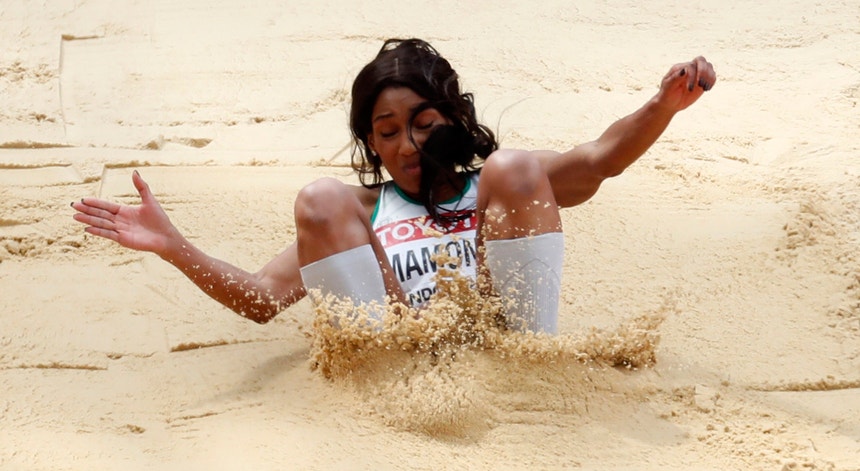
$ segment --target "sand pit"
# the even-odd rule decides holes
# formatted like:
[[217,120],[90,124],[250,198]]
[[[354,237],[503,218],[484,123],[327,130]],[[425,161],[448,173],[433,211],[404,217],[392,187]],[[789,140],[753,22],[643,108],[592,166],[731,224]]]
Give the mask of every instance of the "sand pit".
[[[0,241],[0,412],[0,468],[13,470],[176,469],[626,469],[859,470],[860,466],[860,20],[856,3],[800,0],[712,4],[605,2],[576,6],[563,1],[478,4],[326,1],[287,5],[258,1],[113,2],[86,0],[50,2],[38,8],[25,1],[6,2],[0,15]],[[562,149],[596,137],[607,125],[647,101],[670,66],[703,53],[716,67],[720,82],[701,101],[679,115],[658,143],[623,175],[606,183],[592,201],[563,212],[566,248],[558,340],[496,335],[451,347],[451,333],[433,346],[426,326],[408,342],[391,338],[362,344],[363,361],[327,364],[311,305],[306,299],[263,326],[242,319],[205,296],[176,270],[153,255],[130,251],[84,234],[68,203],[88,195],[134,204],[130,173],[139,169],[180,230],[205,251],[253,271],[294,240],[293,201],[299,188],[323,174],[350,181],[347,112],[351,80],[387,37],[424,37],[453,62],[466,88],[474,92],[480,116],[508,147]]]

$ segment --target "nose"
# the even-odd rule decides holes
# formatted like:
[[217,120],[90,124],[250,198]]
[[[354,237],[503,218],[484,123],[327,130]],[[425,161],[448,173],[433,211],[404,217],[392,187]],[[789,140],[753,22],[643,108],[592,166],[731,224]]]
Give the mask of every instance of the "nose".
[[[411,155],[417,152],[417,148],[415,144],[420,144],[417,140],[417,136],[410,137],[408,133],[401,133],[401,137],[398,150],[400,154],[406,156]],[[413,139],[416,139],[416,143],[413,145]]]

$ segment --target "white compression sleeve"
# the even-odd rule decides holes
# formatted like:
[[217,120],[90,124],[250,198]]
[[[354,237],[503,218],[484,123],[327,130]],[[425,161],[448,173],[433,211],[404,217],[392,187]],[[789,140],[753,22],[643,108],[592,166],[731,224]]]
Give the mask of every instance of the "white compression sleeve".
[[556,335],[564,243],[563,233],[557,232],[522,238],[485,241],[486,261],[496,292],[501,296],[509,328],[522,331],[543,332]]
[[385,311],[386,299],[386,290],[379,263],[370,244],[367,244],[332,255],[302,267],[300,271],[306,290],[319,289],[324,297],[330,293],[339,299],[349,299],[357,306],[362,304],[371,305],[375,304],[377,308],[368,313],[380,321]]

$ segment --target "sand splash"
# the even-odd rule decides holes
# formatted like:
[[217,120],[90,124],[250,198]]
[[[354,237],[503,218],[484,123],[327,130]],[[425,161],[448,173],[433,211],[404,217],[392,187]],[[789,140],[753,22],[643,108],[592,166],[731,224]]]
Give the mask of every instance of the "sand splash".
[[519,411],[551,411],[567,414],[584,414],[591,395],[600,390],[613,390],[607,375],[617,368],[633,370],[654,365],[660,338],[658,330],[669,308],[635,317],[610,331],[594,329],[587,332],[554,336],[510,331],[504,327],[499,297],[481,294],[455,272],[443,269],[438,273],[436,298],[419,315],[414,309],[401,305],[389,306],[383,321],[368,316],[377,306],[355,306],[347,300],[328,298],[316,304],[311,353],[312,367],[336,384],[350,389],[368,412],[394,428],[444,438],[467,438],[482,434]]

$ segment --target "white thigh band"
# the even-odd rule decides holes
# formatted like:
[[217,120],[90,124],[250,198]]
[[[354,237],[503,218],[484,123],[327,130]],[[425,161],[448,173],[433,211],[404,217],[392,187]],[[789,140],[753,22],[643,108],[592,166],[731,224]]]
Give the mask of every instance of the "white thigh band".
[[495,289],[502,299],[508,326],[516,330],[556,334],[562,265],[564,252],[564,238],[561,231],[523,238],[485,241],[486,261]]
[[319,289],[324,297],[330,293],[339,299],[349,299],[356,305],[376,303],[380,308],[374,317],[381,320],[386,300],[386,293],[384,281],[379,264],[371,245],[367,244],[335,254],[300,268],[303,282],[307,290]]

